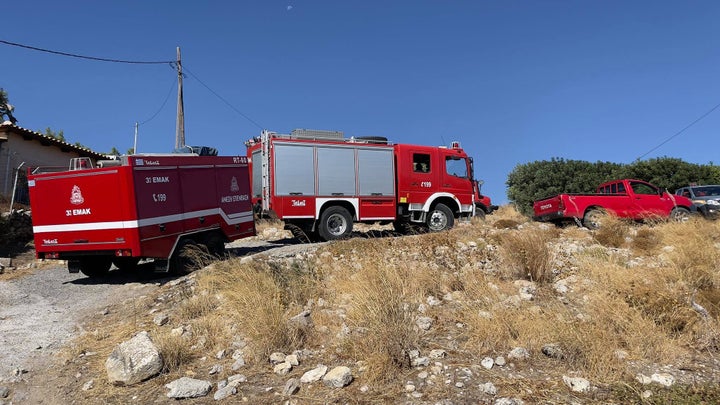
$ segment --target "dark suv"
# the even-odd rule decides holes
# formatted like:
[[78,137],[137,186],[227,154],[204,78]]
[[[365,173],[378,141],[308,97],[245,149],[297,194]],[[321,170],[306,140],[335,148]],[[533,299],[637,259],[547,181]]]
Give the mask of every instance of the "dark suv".
[[675,192],[676,195],[681,195],[691,199],[698,212],[700,212],[705,218],[717,218],[720,214],[720,185],[703,185],[701,186],[689,186],[678,189]]

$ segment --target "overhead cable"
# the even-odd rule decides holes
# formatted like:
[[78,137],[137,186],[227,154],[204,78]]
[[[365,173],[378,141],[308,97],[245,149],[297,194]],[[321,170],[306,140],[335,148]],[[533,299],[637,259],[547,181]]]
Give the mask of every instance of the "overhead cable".
[[208,90],[222,101],[233,110],[250,122],[262,130],[264,127],[259,124],[245,114],[240,111],[202,81],[194,74],[189,70],[185,64],[183,64],[183,70],[190,74],[190,75]]
[[170,88],[164,101],[158,110],[151,117],[144,121],[139,123],[139,125],[143,125],[149,122],[155,118],[161,111],[164,107],[169,99],[175,86],[175,82],[173,78]]
[[12,46],[38,51],[59,55],[64,56],[77,58],[98,61],[131,64],[170,64],[175,62],[173,61],[138,61],[104,58],[82,55],[58,51],[29,46],[0,39],[0,43]]
[[719,103],[688,125],[656,146],[644,154],[638,157],[635,161],[638,161],[652,152],[656,150],[674,138],[678,136],[691,127],[703,119],[717,109],[720,108],[720,103]]

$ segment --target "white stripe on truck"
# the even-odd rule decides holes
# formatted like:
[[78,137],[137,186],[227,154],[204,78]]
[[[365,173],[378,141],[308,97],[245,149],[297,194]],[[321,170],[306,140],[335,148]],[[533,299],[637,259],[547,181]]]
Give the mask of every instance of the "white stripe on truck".
[[33,233],[82,231],[93,230],[120,229],[130,229],[197,218],[206,216],[219,214],[227,224],[232,225],[249,222],[253,222],[253,211],[247,211],[228,215],[221,208],[218,208],[185,213],[130,221],[93,222],[88,223],[51,225],[33,226]]

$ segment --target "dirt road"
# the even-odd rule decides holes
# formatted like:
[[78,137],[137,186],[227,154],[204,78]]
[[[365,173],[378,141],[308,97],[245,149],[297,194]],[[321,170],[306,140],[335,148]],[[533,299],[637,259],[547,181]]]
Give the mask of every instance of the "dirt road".
[[[127,274],[114,270],[104,279],[91,279],[82,274],[69,274],[67,269],[59,264],[34,270],[23,276],[9,281],[0,281],[0,384],[35,378],[43,372],[53,355],[73,338],[81,334],[83,321],[92,316],[102,316],[115,304],[142,296],[151,295],[163,284],[175,279],[164,274],[153,273],[150,268],[141,268],[132,274]],[[293,255],[313,246],[298,244],[296,240],[266,241],[248,239],[234,242],[227,247],[232,256],[244,256],[264,252],[280,256]]]
[[135,297],[148,294],[157,289],[163,280],[144,277],[144,280],[131,280],[128,276],[112,271],[111,276],[101,281],[90,280],[81,274],[71,274],[64,268],[58,266],[37,270],[20,278],[0,282],[0,360],[0,380],[5,381],[12,381],[22,376],[20,374],[41,372],[45,361],[80,331],[81,320],[94,313],[100,314],[111,305]]

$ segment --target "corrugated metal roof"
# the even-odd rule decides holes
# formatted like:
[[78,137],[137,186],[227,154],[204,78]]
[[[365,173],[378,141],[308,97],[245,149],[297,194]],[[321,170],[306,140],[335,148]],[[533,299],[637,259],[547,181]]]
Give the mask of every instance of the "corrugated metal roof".
[[39,141],[44,141],[63,149],[68,149],[74,151],[80,155],[80,157],[89,157],[96,160],[101,159],[107,159],[107,155],[93,151],[85,147],[81,147],[65,142],[53,137],[12,124],[1,123],[0,126],[0,132],[14,133],[23,136],[28,136]]

